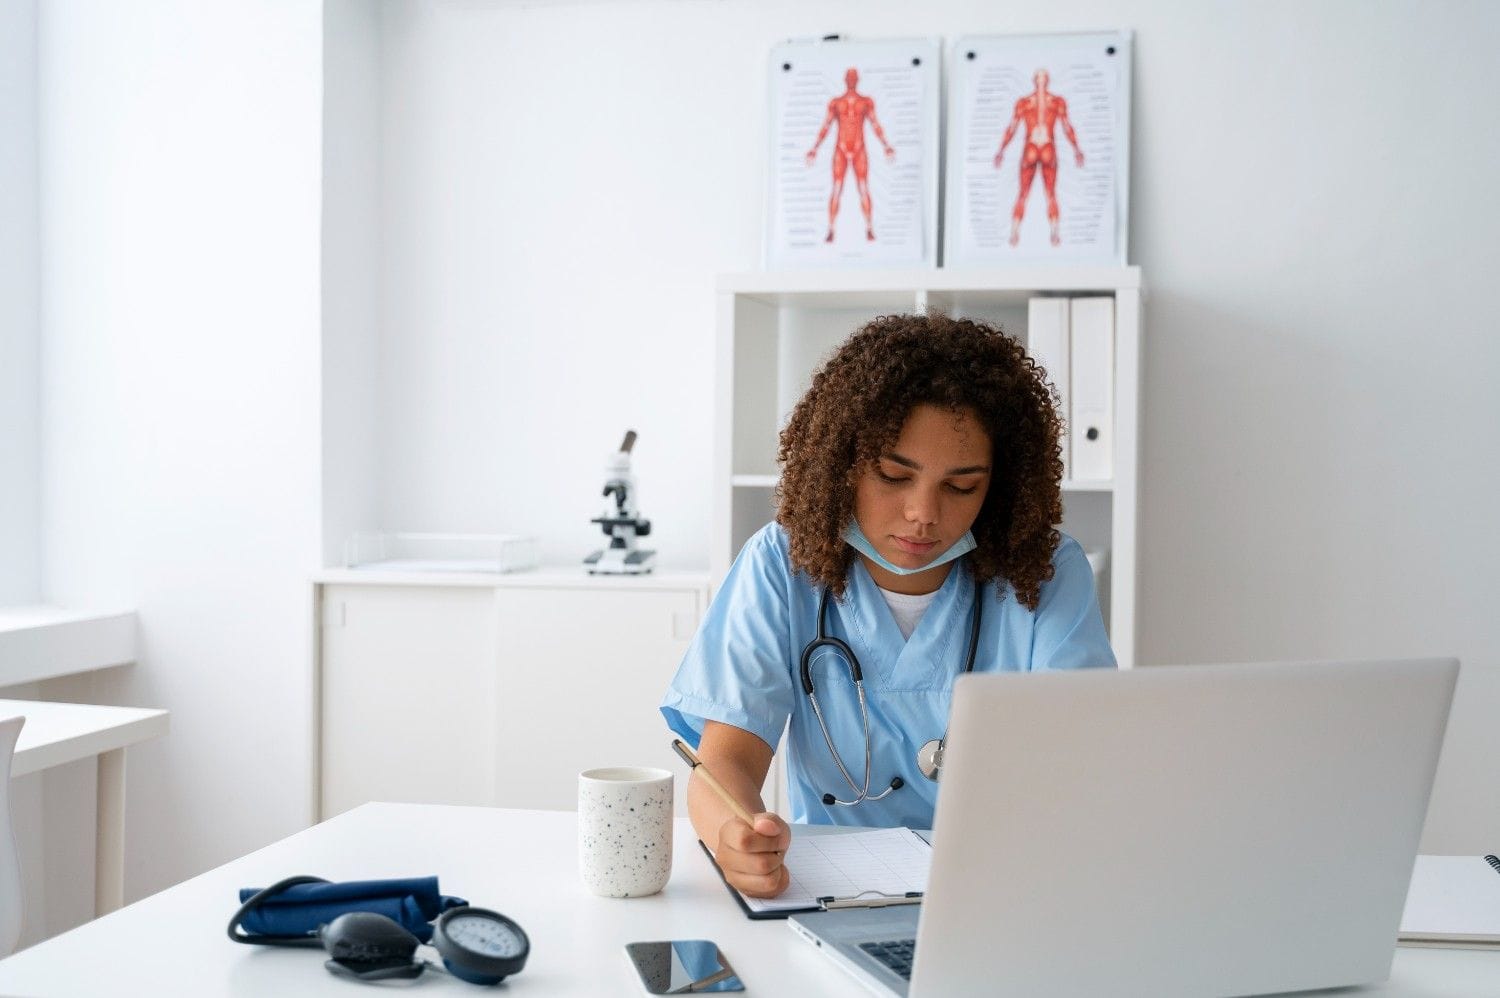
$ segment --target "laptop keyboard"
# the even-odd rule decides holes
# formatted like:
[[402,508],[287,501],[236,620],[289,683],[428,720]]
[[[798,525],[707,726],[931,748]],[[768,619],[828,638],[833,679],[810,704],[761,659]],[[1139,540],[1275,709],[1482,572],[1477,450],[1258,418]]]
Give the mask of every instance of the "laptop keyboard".
[[915,939],[868,942],[859,944],[860,948],[905,980],[910,980]]

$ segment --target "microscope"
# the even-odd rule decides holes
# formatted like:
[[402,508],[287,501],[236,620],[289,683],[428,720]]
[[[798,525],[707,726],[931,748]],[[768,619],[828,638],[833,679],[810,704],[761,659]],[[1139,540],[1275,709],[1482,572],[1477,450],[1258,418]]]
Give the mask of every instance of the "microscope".
[[[636,504],[635,486],[630,470],[630,455],[637,436],[635,430],[628,430],[618,451],[607,458],[603,494],[606,499],[605,512],[591,521],[600,524],[605,535],[611,538],[608,548],[591,553],[583,560],[590,574],[642,574],[654,569],[655,551],[636,549],[637,538],[650,535],[650,521],[640,517]],[[613,495],[613,504],[607,500]]]

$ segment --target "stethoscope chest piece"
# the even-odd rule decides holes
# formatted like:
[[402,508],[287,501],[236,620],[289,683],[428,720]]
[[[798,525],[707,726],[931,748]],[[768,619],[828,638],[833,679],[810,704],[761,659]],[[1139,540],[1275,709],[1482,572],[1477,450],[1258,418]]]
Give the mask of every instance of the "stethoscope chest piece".
[[922,775],[929,780],[936,782],[940,779],[940,774],[943,761],[945,746],[943,739],[933,739],[925,743],[920,749],[917,755],[917,765]]

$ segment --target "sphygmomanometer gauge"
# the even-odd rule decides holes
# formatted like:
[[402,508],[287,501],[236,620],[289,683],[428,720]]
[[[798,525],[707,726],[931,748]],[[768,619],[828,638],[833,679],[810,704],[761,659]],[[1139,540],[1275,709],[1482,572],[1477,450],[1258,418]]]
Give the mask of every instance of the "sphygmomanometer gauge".
[[435,923],[432,944],[442,957],[444,964],[450,972],[461,979],[478,984],[494,984],[522,969],[529,954],[529,939],[516,922],[494,911],[462,905],[444,912]]

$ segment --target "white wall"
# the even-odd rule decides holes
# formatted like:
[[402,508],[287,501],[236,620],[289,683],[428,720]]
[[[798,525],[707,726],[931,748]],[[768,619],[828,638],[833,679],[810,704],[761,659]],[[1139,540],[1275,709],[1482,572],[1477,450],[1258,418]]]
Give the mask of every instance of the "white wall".
[[1424,842],[1427,851],[1475,852],[1500,838],[1500,803],[1494,765],[1500,754],[1499,532],[1492,513],[1500,499],[1499,337],[1491,287],[1500,269],[1500,201],[1493,194],[1500,149],[1500,78],[1494,71],[1500,7],[1483,3],[1194,6],[1193,15],[1164,20],[1140,48],[1143,63],[1175,51],[1171,73],[1140,72],[1135,254],[1149,277],[1142,530],[1142,659],[1168,662],[1454,654],[1464,665]]
[[40,583],[38,531],[40,522],[38,428],[38,233],[36,0],[15,0],[0,4],[0,605],[36,602]]
[[160,706],[172,710],[170,736],[132,750],[127,775],[127,899],[138,897],[304,827],[312,800],[310,571],[319,563],[319,263],[322,13],[319,3],[78,0],[42,6],[39,27],[41,225],[43,586],[48,597],[67,604],[135,606],[141,623],[139,665],[105,674],[92,693],[102,701]]
[[342,565],[344,544],[355,533],[379,528],[381,408],[378,390],[381,218],[379,199],[380,5],[369,0],[324,0],[324,30],[322,282],[322,486],[323,490],[322,563]]
[[1147,663],[1457,653],[1466,665],[1425,847],[1469,851],[1500,837],[1492,762],[1500,753],[1500,652],[1491,620],[1500,601],[1500,533],[1491,524],[1500,478],[1494,440],[1500,409],[1490,383],[1500,366],[1492,303],[1500,203],[1493,193],[1500,7],[1484,3],[1076,2],[1020,7],[968,0],[924,4],[807,2],[475,4],[386,0],[381,55],[381,521],[386,528],[536,531],[550,558],[571,559],[591,547],[602,457],[627,425],[640,430],[636,468],[665,562],[703,565],[707,546],[714,274],[758,266],[765,150],[765,52],[778,39],[837,31],[867,37],[1132,27],[1136,33],[1131,258],[1146,275],[1139,658]]
[[756,259],[761,190],[757,137],[764,132],[761,63],[779,17],[742,4],[625,3],[521,6],[387,3],[384,8],[382,151],[383,260],[382,519],[388,529],[535,532],[548,560],[575,561],[604,541],[591,519],[603,509],[604,461],[629,427],[640,432],[633,459],[643,512],[655,524],[650,542],[664,566],[707,566],[714,273],[748,266]]

